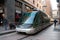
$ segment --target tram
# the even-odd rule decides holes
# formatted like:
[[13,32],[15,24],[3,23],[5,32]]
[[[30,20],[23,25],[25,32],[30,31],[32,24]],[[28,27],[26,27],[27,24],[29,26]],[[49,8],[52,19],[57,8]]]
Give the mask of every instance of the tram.
[[40,11],[33,11],[29,13],[25,13],[23,16],[21,22],[20,20],[21,24],[16,26],[16,32],[22,32],[28,34],[33,34],[45,28],[47,26],[42,26],[44,25],[48,25],[50,22],[50,20],[47,15],[43,12],[39,10]]

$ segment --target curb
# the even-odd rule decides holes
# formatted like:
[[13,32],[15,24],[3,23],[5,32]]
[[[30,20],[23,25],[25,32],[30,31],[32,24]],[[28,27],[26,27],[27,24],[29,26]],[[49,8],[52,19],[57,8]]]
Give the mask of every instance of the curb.
[[9,34],[17,31],[13,30],[9,30],[7,31],[0,32],[0,37],[2,35]]

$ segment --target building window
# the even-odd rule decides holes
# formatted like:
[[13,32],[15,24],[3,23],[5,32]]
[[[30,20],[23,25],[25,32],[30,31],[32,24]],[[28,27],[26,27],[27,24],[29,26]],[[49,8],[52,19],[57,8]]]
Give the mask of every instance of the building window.
[[40,8],[41,10],[41,5]]
[[42,4],[46,4],[46,1],[44,0],[42,0]]
[[15,10],[16,8],[16,13],[21,13],[22,9],[22,3],[18,1],[15,1],[15,6],[16,6]]
[[22,3],[18,1],[15,1],[15,6],[22,8]]
[[19,8],[19,2],[15,1],[15,6],[18,6]]
[[38,3],[37,6],[38,8]]
[[33,4],[35,4],[35,0],[33,0]]

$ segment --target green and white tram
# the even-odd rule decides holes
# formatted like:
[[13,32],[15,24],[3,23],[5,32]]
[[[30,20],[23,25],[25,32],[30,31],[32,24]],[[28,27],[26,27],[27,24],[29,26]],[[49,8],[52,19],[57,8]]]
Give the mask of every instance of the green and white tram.
[[50,20],[46,14],[40,11],[33,11],[30,13],[25,13],[22,18],[23,19],[19,21],[21,22],[20,25],[16,26],[16,31],[19,32],[23,32],[29,34],[33,34],[45,28],[47,26],[42,26],[44,25],[48,25],[50,22]]

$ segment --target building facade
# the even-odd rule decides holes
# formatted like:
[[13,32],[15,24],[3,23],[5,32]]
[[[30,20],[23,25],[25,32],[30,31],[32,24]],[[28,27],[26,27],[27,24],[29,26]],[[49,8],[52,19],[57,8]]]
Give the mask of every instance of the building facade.
[[[50,1],[46,0],[4,0],[0,1],[0,14],[5,17],[9,22],[10,23],[15,23],[16,20],[17,22],[16,17],[18,14],[19,16],[20,18],[22,14],[23,15],[25,12],[29,12],[33,11],[33,9],[41,10],[47,14],[50,15],[51,11]],[[47,3],[48,3],[48,4],[47,5]],[[48,11],[47,12],[47,10],[48,10]],[[1,13],[2,13],[3,14],[1,14]]]
[[15,10],[15,0],[1,0],[0,3],[0,23],[2,24],[3,23],[3,19],[6,18],[9,22],[10,24],[10,22],[13,23],[14,23],[15,19],[14,21],[15,15],[14,16]]
[[53,19],[58,19],[59,18],[58,14],[59,16],[58,10],[54,10],[53,9],[52,14]]
[[52,17],[52,10],[50,2],[50,0],[42,0],[43,7],[42,5],[43,9],[43,11],[50,17]]
[[[33,1],[29,0],[4,0],[0,1],[0,13],[1,15],[0,16],[1,18],[6,18],[9,22],[10,23],[14,23],[16,20],[16,15],[18,14],[20,16],[25,12],[29,12],[33,11],[34,7],[35,9],[39,8],[40,10],[40,6],[39,3],[40,5],[40,0],[36,1],[38,0],[31,0]],[[36,2],[37,2],[37,3],[36,4]],[[4,14],[4,17],[3,16]],[[1,16],[2,16],[3,17],[1,17]]]
[[60,0],[57,0],[58,4],[57,7],[58,7],[59,19],[59,25],[60,23]]
[[47,4],[46,10],[49,10],[45,12],[47,13],[47,14],[52,17],[52,10],[50,0],[46,0],[46,6]]

